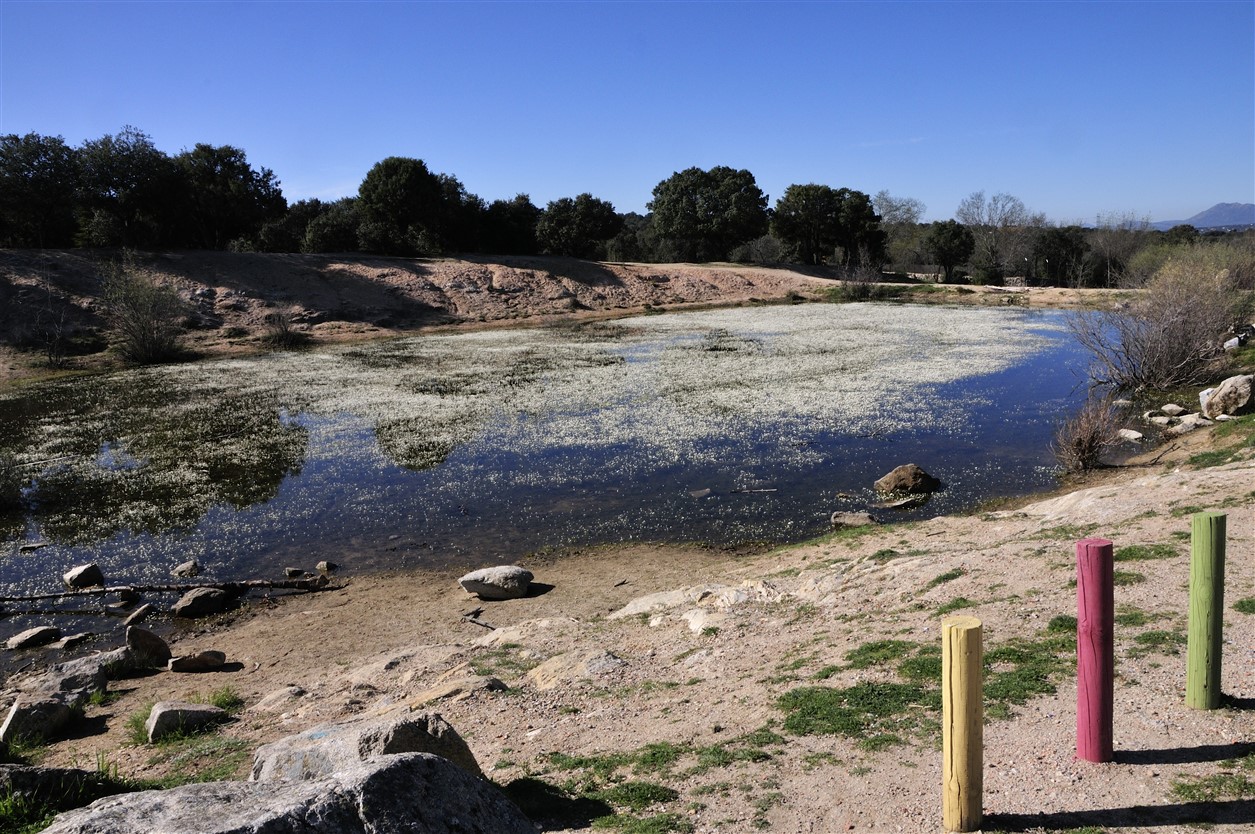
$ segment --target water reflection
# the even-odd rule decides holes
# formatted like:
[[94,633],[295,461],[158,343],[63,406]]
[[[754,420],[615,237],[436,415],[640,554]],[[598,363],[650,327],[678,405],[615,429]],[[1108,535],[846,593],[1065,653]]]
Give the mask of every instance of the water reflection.
[[[544,547],[633,540],[788,541],[818,534],[834,509],[860,509],[875,500],[870,483],[896,464],[915,461],[949,484],[924,507],[900,511],[903,519],[960,510],[988,497],[1048,487],[1054,476],[1047,447],[1054,419],[1068,410],[1082,356],[1054,315],[1005,310],[810,305],[649,317],[578,327],[410,338],[347,348],[161,368],[34,388],[0,398],[0,444],[29,469],[24,514],[0,518],[0,536],[11,556],[0,560],[0,589],[47,590],[69,565],[95,559],[112,581],[157,581],[186,558],[199,558],[211,579],[274,577],[286,564],[307,567],[323,556],[357,570],[505,561]],[[42,538],[54,544],[37,552],[17,553],[18,542]]]

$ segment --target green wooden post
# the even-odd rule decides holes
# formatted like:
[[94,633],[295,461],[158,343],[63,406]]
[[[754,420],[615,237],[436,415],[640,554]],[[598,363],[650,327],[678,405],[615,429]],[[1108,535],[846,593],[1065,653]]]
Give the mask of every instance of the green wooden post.
[[1192,549],[1190,570],[1189,615],[1187,655],[1186,706],[1197,709],[1214,709],[1220,706],[1221,682],[1223,596],[1226,529],[1226,513],[1206,512],[1192,515]]

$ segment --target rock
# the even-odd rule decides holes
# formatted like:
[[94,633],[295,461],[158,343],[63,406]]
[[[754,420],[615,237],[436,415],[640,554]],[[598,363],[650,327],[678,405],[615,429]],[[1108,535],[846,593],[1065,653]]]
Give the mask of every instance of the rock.
[[568,652],[554,656],[529,671],[526,676],[537,691],[546,691],[578,681],[604,677],[613,673],[627,666],[625,661],[611,653],[603,650],[582,651]]
[[17,650],[47,645],[59,639],[62,635],[61,630],[54,626],[38,626],[21,632],[9,638],[6,642],[6,649]]
[[128,626],[126,630],[126,644],[138,662],[150,666],[165,667],[172,655],[168,645],[164,640],[152,632],[136,626]]
[[98,566],[94,563],[74,567],[63,575],[63,582],[66,587],[74,589],[95,587],[99,586],[103,587],[105,583],[103,574]]
[[183,578],[189,578],[197,576],[201,571],[201,566],[194,558],[176,566],[171,572],[173,576]]
[[1179,405],[1172,403],[1161,405],[1160,411],[1165,414],[1171,417],[1176,417],[1186,413],[1186,409]]
[[283,572],[287,578],[298,578],[304,575],[305,573],[304,569],[293,567],[286,567]]
[[303,781],[273,781],[200,783],[110,797],[58,816],[44,834],[130,834],[141,831],[187,834],[294,834],[317,831],[350,834],[535,834],[535,826],[491,783],[475,778],[444,758],[420,753],[385,756],[374,762],[358,765],[328,778]]
[[140,622],[147,618],[154,610],[154,606],[150,603],[146,603],[138,608],[127,617],[123,622],[125,626],[131,626]]
[[1202,413],[1204,417],[1213,419],[1222,414],[1235,415],[1243,411],[1252,400],[1252,386],[1255,381],[1255,375],[1237,375],[1225,379],[1203,402]]
[[1164,415],[1155,415],[1148,418],[1149,422],[1155,425],[1166,427],[1171,425],[1175,422],[1174,418]]
[[0,730],[0,742],[8,743],[16,739],[38,742],[55,738],[93,694],[106,688],[109,675],[129,664],[129,650],[124,648],[112,652],[100,653],[54,665],[42,673],[28,677],[11,679],[9,683],[17,694]]
[[329,561],[319,561],[315,566],[317,571],[324,574],[334,572],[339,569],[339,565]]
[[306,695],[306,690],[298,686],[291,685],[271,692],[264,696],[249,709],[254,712],[278,712],[294,701]]
[[943,483],[913,463],[900,466],[876,481],[873,485],[878,492],[919,494],[934,492],[941,488]]
[[1242,344],[1241,340],[1236,336],[1225,341],[1222,345],[1223,350],[1228,351],[1236,351]]
[[923,493],[921,494],[906,495],[898,498],[880,501],[872,505],[874,509],[906,509],[915,508],[926,504],[932,493]]
[[1193,431],[1199,428],[1213,425],[1213,422],[1197,414],[1189,414],[1184,417],[1179,418],[1177,424],[1168,429],[1164,434],[1171,437],[1179,436]]
[[1120,439],[1127,442],[1141,442],[1144,438],[1144,434],[1131,429],[1123,428],[1118,430],[1117,434]]
[[463,589],[484,599],[500,600],[517,598],[525,596],[529,586],[534,577],[531,572],[521,567],[505,565],[476,570],[466,574],[458,580]]
[[120,601],[129,604],[133,604],[141,599],[141,594],[133,588],[127,587],[123,587],[118,590],[117,594]]
[[696,633],[701,633],[707,629],[713,629],[718,630],[729,619],[729,615],[725,612],[699,608],[684,612],[680,618],[686,621],[691,632]]
[[177,701],[160,701],[153,705],[145,725],[145,730],[149,743],[153,743],[171,734],[182,733],[192,734],[206,727],[229,720],[229,715],[224,709],[208,704],[201,704]]
[[194,618],[219,613],[225,610],[230,598],[225,592],[217,588],[203,587],[194,589],[184,594],[174,605],[171,612],[176,617]]
[[214,650],[207,650],[190,655],[170,658],[167,663],[168,670],[172,672],[186,673],[210,671],[220,668],[225,664],[226,656],[223,652]]
[[124,785],[111,781],[100,773],[70,768],[50,768],[13,764],[0,764],[0,796],[17,798],[23,804],[56,808],[68,805],[82,806],[97,798],[118,793],[126,789]]
[[508,691],[506,684],[494,677],[475,674],[467,663],[462,663],[443,673],[437,678],[433,686],[415,695],[408,703],[411,709],[417,709],[435,701],[451,698],[457,700],[462,700],[482,691]]
[[482,772],[467,744],[450,724],[437,713],[405,713],[391,717],[351,723],[318,725],[299,734],[263,746],[256,751],[250,779],[254,781],[316,779],[330,776],[345,769],[391,754],[424,753],[448,759],[472,776],[482,777]]
[[82,632],[72,635],[64,636],[53,644],[54,648],[65,650],[74,648],[91,639],[96,635],[90,632]]
[[878,524],[874,516],[868,513],[862,512],[842,512],[838,511],[833,513],[830,519],[831,526],[835,530]]

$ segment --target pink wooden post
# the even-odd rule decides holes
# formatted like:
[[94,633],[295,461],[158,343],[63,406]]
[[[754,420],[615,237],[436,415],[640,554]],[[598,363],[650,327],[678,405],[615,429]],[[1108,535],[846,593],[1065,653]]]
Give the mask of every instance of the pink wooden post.
[[1077,565],[1077,757],[1092,762],[1112,762],[1113,754],[1114,594],[1113,589],[1113,546],[1111,541],[1095,538],[1078,541],[1076,545]]

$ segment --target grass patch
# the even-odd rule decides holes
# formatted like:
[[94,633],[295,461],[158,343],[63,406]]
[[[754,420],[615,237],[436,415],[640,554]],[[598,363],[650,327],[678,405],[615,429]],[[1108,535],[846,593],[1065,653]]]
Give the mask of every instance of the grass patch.
[[1066,524],[1043,529],[1029,538],[1033,540],[1049,540],[1060,539],[1074,541],[1083,539],[1100,527],[1096,522],[1086,524]]
[[672,831],[678,834],[688,834],[694,831],[694,827],[680,814],[672,812],[645,817],[637,817],[629,815],[616,815],[597,818],[592,821],[592,828],[603,830],[616,830],[626,834],[667,834]]
[[1178,518],[1206,511],[1205,507],[1194,505],[1184,505],[1186,506],[1177,507],[1170,510],[1170,516]]
[[1115,570],[1113,573],[1113,584],[1116,586],[1128,586],[1142,583],[1146,581],[1147,577],[1143,574],[1132,571],[1127,571]]
[[640,811],[655,804],[673,801],[679,798],[679,793],[670,788],[650,782],[626,781],[605,789],[591,793],[588,797],[619,807],[626,807],[634,811]]
[[198,693],[192,696],[191,702],[211,705],[222,709],[230,715],[234,715],[244,708],[245,703],[242,697],[230,686],[225,686],[205,696]]
[[930,580],[925,586],[923,590],[927,591],[940,585],[960,578],[966,574],[966,570],[960,568],[956,568],[945,572]]
[[1077,617],[1070,615],[1058,615],[1050,620],[1045,631],[1049,634],[1075,634],[1077,629]]
[[942,616],[961,609],[973,607],[976,603],[968,598],[960,596],[938,607],[936,611],[936,616]]
[[1136,657],[1142,657],[1152,653],[1175,655],[1179,654],[1180,647],[1187,643],[1186,636],[1177,632],[1162,630],[1151,630],[1139,634],[1134,637],[1134,647],[1130,655]]
[[245,779],[250,768],[254,749],[251,743],[218,735],[177,738],[164,743],[158,748],[159,752],[148,761],[150,765],[168,768],[167,774],[152,782],[150,786],[164,789],[184,784]]
[[940,690],[919,685],[887,682],[863,682],[847,688],[815,687],[800,687],[784,694],[777,700],[777,706],[786,713],[784,728],[794,735],[839,735],[854,738],[869,738],[879,735],[913,734],[918,729],[920,713],[939,710],[940,706]]
[[1117,607],[1114,620],[1117,625],[1129,627],[1137,627],[1145,625],[1151,621],[1151,617],[1144,611],[1133,606],[1122,605]]
[[1133,545],[1117,548],[1114,553],[1114,561],[1118,562],[1131,561],[1145,561],[1171,558],[1178,555],[1176,550],[1168,544],[1151,544],[1149,545]]
[[846,654],[846,659],[852,668],[865,668],[886,663],[902,658],[916,648],[917,644],[900,640],[882,640],[863,644]]
[[1255,597],[1246,597],[1236,601],[1232,606],[1233,610],[1245,614],[1255,614]]
[[471,660],[470,665],[475,674],[483,676],[509,677],[522,675],[538,665],[538,661],[520,656],[521,645],[514,643],[505,643],[486,651]]
[[1255,758],[1255,754],[1250,754],[1241,759],[1230,760],[1220,763],[1220,772],[1203,777],[1178,777],[1172,784],[1171,792],[1174,798],[1187,802],[1215,802],[1223,800],[1238,800],[1255,798]]

